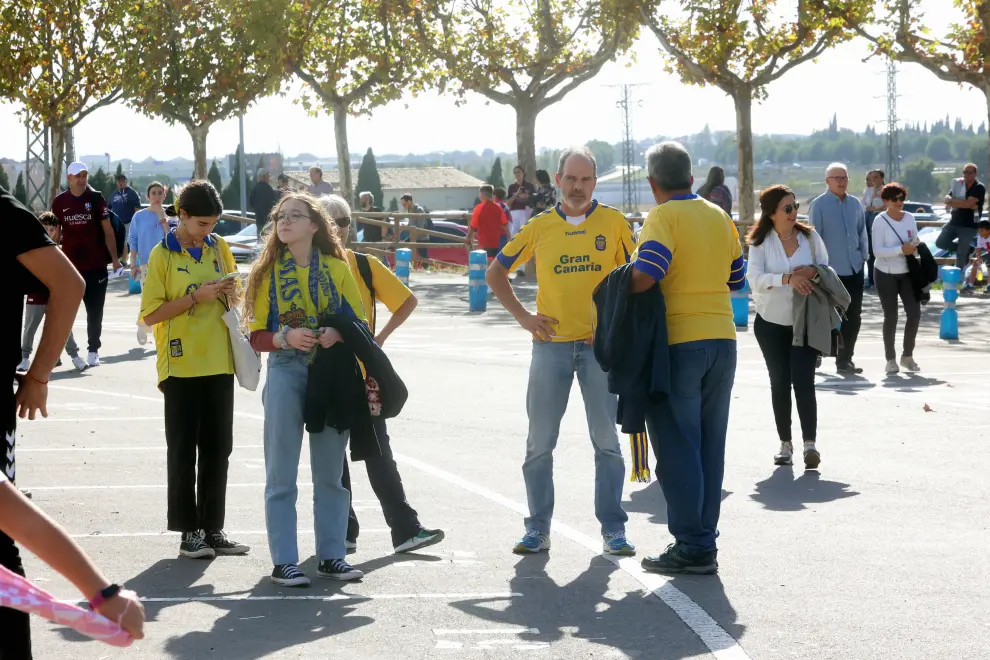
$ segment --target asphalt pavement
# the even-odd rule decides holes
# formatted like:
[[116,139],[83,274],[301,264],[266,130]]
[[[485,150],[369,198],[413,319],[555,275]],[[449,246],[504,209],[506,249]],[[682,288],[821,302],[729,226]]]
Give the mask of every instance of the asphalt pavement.
[[[355,505],[363,527],[357,552],[349,558],[367,574],[362,582],[342,583],[315,579],[308,452],[304,449],[300,470],[299,523],[302,566],[315,580],[310,590],[279,588],[268,581],[271,565],[264,532],[261,392],[236,392],[235,445],[229,472],[227,528],[231,536],[252,546],[250,555],[205,561],[178,558],[178,537],[165,531],[165,451],[162,397],[156,389],[153,349],[136,345],[134,323],[139,303],[122,282],[111,283],[106,312],[101,366],[79,374],[64,365],[52,376],[48,419],[21,424],[18,449],[18,483],[34,492],[34,501],[61,522],[107,573],[147,599],[147,639],[125,650],[110,648],[37,619],[33,625],[36,658],[361,658],[574,658],[877,659],[990,658],[989,460],[986,406],[990,367],[990,299],[970,296],[960,302],[960,343],[938,340],[938,299],[926,309],[916,354],[922,373],[885,377],[878,302],[870,295],[856,359],[863,377],[839,378],[828,360],[818,374],[822,466],[813,473],[771,462],[777,447],[764,362],[751,332],[739,332],[740,354],[731,416],[721,524],[719,576],[668,578],[642,573],[638,559],[669,544],[664,501],[658,483],[626,485],[627,532],[640,557],[620,561],[604,558],[593,508],[593,455],[576,384],[555,455],[556,513],[550,553],[520,558],[509,551],[521,532],[526,499],[521,473],[527,424],[524,405],[530,340],[493,299],[486,314],[468,313],[466,276],[416,273],[412,284],[421,306],[385,347],[410,391],[409,403],[389,428],[407,493],[425,525],[444,528],[446,541],[419,553],[392,555],[389,533],[360,463],[353,468]],[[31,580],[60,597],[78,599],[72,586],[32,556],[26,562]],[[535,285],[517,282],[521,298],[533,307]],[[79,314],[76,337],[85,337],[85,315]]]

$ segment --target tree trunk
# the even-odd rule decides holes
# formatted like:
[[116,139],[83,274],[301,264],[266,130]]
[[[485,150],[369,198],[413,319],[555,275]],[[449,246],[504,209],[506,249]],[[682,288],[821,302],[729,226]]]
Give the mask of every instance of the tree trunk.
[[984,181],[988,180],[987,177],[990,177],[990,78],[986,82],[986,86],[984,90],[987,107],[987,115],[988,121],[987,126],[988,128],[986,136],[988,141],[988,162],[983,164],[988,167],[984,172]]
[[186,126],[193,142],[194,154],[194,170],[193,174],[195,179],[207,179],[208,171],[206,162],[207,156],[206,152],[207,138],[210,126],[207,124],[196,126]]
[[535,123],[539,111],[532,101],[523,99],[515,105],[516,115],[516,132],[518,165],[522,166],[526,175],[526,180],[531,182],[535,181],[535,173],[537,166],[535,139]]
[[740,222],[749,223],[753,222],[755,214],[754,188],[753,138],[751,121],[752,89],[745,85],[737,88],[733,94],[736,112],[737,131],[738,181],[738,211]]
[[46,202],[46,206],[50,207],[51,203],[60,192],[63,175],[63,163],[65,156],[65,148],[67,127],[63,125],[51,125],[49,129],[51,140],[51,161],[48,197]]
[[343,103],[332,105],[335,138],[337,154],[339,181],[337,193],[350,203],[354,205],[352,174],[350,163],[350,156],[347,135],[347,114],[348,106]]

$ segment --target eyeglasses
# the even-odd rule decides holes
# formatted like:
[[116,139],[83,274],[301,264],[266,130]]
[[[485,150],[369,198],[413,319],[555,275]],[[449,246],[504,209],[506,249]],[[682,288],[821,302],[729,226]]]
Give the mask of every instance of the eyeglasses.
[[786,214],[789,214],[796,211],[800,208],[800,202],[794,202],[796,203],[786,205],[783,209]]
[[276,217],[276,222],[284,222],[290,224],[294,224],[302,220],[309,220],[309,216],[305,214],[297,212],[290,215],[283,212],[278,214]]
[[334,223],[341,228],[346,228],[350,225],[351,221],[351,217],[343,217],[334,219]]
[[903,196],[898,196],[896,197],[891,198],[887,201],[889,201],[893,203],[904,203],[907,197]]
[[963,174],[977,174],[977,170],[973,169],[963,170]]
[[848,180],[848,176],[830,176],[825,178],[829,179],[833,179],[837,181],[846,181]]

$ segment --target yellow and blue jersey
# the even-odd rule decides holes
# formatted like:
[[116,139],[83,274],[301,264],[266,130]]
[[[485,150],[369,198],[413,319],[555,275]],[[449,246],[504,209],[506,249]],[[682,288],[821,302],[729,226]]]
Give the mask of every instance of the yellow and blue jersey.
[[641,231],[634,267],[659,281],[666,305],[669,344],[675,344],[708,339],[736,339],[729,292],[745,288],[745,264],[737,231],[731,218],[719,207],[693,194],[675,197],[651,210]]
[[624,216],[618,209],[600,204],[594,199],[580,224],[570,223],[559,205],[533,218],[503,247],[497,257],[502,266],[510,270],[535,257],[538,283],[537,312],[553,318],[558,322],[552,340],[556,342],[586,340],[593,336],[593,312],[592,293],[613,268],[628,262],[635,247],[630,228]]

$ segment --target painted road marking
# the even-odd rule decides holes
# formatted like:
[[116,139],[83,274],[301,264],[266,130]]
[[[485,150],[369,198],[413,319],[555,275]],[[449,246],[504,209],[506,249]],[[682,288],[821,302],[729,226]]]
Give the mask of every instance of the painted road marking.
[[[642,584],[668,606],[699,638],[718,660],[752,660],[741,646],[703,608],[670,583],[670,578],[645,572],[631,557],[621,559],[608,555],[601,555]],[[527,507],[489,489],[479,486],[457,476],[411,457],[394,453],[395,459],[502,506],[523,516],[528,515]],[[554,519],[551,525],[551,531],[568,539],[596,554],[601,554],[600,542]],[[109,392],[53,385],[50,389],[60,389],[125,398],[157,401],[160,399],[119,392]],[[235,416],[263,421],[263,415],[234,410]]]
[[[142,446],[120,447],[107,446],[97,447],[51,447],[39,448],[29,447],[23,448],[19,445],[16,450],[18,456],[27,453],[70,452],[94,452],[111,451],[115,452],[124,451],[164,451],[168,448],[164,446]],[[254,449],[263,448],[263,445],[235,445],[232,449]]]
[[482,634],[541,634],[538,628],[512,627],[511,628],[491,629],[432,629],[434,635],[456,635],[461,634],[465,635]]
[[[167,532],[140,532],[118,533],[105,533],[99,532],[70,534],[70,538],[79,539],[122,538],[143,538],[148,537],[163,538],[178,537],[182,534],[178,532],[165,531]],[[240,531],[227,531],[228,536],[263,536],[267,535],[267,531],[263,530],[242,530]],[[366,528],[361,527],[361,534],[369,534],[390,533],[389,529]],[[314,530],[297,530],[297,534],[315,534]]]
[[[414,599],[437,600],[486,599],[521,597],[522,593],[514,592],[498,592],[494,593],[420,593],[398,594],[377,594],[365,595],[337,593],[325,596],[312,595],[296,596],[281,595],[275,596],[255,596],[236,594],[217,596],[163,597],[140,597],[141,602],[148,603],[186,603],[201,602],[205,603],[220,602],[315,601],[327,602],[331,601],[402,600]],[[87,601],[68,599],[61,599],[62,601],[82,605],[86,605]]]

